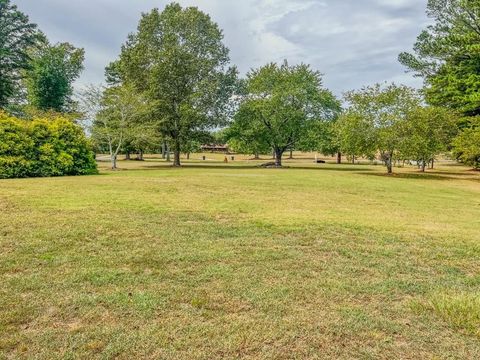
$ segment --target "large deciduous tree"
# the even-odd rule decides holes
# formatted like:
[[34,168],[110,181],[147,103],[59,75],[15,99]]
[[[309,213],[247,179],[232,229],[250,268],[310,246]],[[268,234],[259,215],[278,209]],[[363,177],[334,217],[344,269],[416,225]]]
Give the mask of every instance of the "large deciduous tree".
[[340,109],[340,105],[331,92],[323,88],[321,74],[311,69],[306,65],[289,66],[286,61],[281,65],[272,63],[251,72],[247,75],[246,94],[241,104],[233,126],[249,136],[261,139],[260,144],[267,143],[275,154],[275,166],[281,167],[284,152],[297,144],[322,122],[326,122],[336,117]]
[[226,119],[227,104],[235,85],[237,69],[228,67],[229,59],[228,50],[224,44],[222,32],[209,16],[194,7],[182,8],[178,3],[171,3],[162,13],[157,9],[143,15],[135,34],[131,34],[122,49],[120,59],[109,67],[107,73],[110,82],[121,82],[133,85],[137,91],[144,93],[153,105],[152,118],[158,120],[158,128],[163,137],[168,140],[174,152],[174,166],[180,166],[180,154],[184,143],[188,142],[194,133],[201,132],[222,124]]
[[26,78],[27,92],[29,103],[37,109],[46,111],[51,110],[58,112],[68,112],[74,110],[74,103],[72,99],[73,91],[73,83],[79,76],[83,69],[84,53],[84,49],[78,49],[68,43],[60,43],[55,45],[51,45],[45,40],[42,45],[32,51],[32,59],[30,68],[26,71]]
[[0,0],[0,108],[6,108],[12,99],[17,93],[23,70],[28,69],[30,60],[29,49],[37,42],[39,34],[36,25],[31,23],[26,15],[19,11],[16,6],[11,4],[10,0]]

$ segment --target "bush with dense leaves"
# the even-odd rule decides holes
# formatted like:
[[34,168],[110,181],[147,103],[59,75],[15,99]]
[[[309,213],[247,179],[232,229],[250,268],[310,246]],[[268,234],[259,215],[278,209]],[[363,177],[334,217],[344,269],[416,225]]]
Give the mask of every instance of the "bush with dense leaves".
[[57,117],[50,119],[37,118],[30,121],[15,118],[0,112],[0,178],[17,178],[96,174],[97,170],[93,152],[91,146],[82,129],[71,121],[61,117]]

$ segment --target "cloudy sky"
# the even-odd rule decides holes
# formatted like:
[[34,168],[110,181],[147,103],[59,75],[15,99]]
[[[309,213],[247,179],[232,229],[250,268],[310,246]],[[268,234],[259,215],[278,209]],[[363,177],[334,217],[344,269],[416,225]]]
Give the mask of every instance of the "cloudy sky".
[[[193,5],[210,14],[225,32],[225,42],[231,51],[231,58],[243,74],[253,67],[257,67],[271,61],[279,62],[286,58],[291,63],[306,62],[325,74],[325,84],[337,94],[347,90],[382,81],[392,81],[420,87],[421,81],[412,77],[396,60],[401,51],[410,50],[418,34],[428,23],[425,11],[427,0],[180,0],[181,5]],[[53,42],[67,41],[86,50],[85,70],[77,85],[103,82],[104,66],[117,57],[121,45],[126,39],[128,33],[135,31],[141,13],[156,7],[163,8],[170,0],[11,0],[44,31]]]

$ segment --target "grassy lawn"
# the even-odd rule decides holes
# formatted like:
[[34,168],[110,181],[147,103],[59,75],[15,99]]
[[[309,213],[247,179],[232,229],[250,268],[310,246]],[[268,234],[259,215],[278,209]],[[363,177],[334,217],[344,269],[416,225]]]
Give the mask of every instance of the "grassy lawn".
[[287,169],[257,169],[254,162],[239,158],[224,165],[222,155],[209,155],[204,163],[195,154],[183,169],[173,169],[158,161],[118,163],[124,171],[110,172],[105,163],[99,176],[71,178],[0,180],[0,359],[124,359],[147,358],[172,359],[333,359],[480,359],[480,174],[460,167],[444,165],[425,175],[412,168],[398,169],[395,177],[384,176],[384,167],[364,165],[314,165],[308,158],[286,161]]

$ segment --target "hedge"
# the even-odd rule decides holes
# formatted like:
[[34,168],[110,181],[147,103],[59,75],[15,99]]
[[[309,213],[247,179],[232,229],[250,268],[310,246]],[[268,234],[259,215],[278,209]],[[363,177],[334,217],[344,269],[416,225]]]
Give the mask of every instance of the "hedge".
[[51,177],[49,176],[82,175],[93,174],[97,173],[95,158],[91,146],[82,129],[71,121],[62,117],[56,117],[51,119],[37,118],[30,120],[19,119],[0,112],[0,178]]

